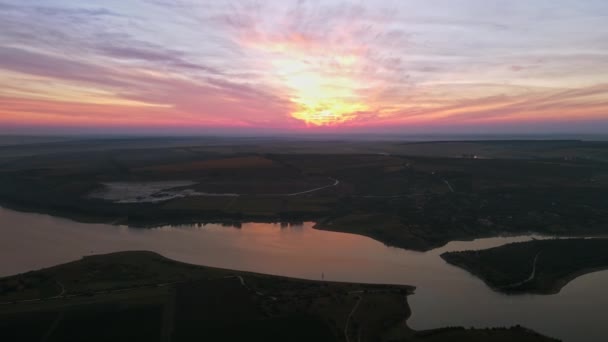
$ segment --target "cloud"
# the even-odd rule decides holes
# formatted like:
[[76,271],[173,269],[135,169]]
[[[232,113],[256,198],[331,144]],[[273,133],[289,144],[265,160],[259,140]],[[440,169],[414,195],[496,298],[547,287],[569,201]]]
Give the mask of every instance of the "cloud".
[[[246,122],[265,121],[278,121],[276,115],[286,115],[287,102],[264,90],[263,88],[216,78],[207,78],[203,81],[183,79],[167,74],[150,74],[145,71],[115,69],[88,63],[74,61],[70,59],[42,54],[20,49],[0,47],[0,69],[58,80],[69,81],[106,89],[114,94],[119,99],[135,100],[152,105],[158,104],[173,108],[173,113],[177,112],[195,121],[202,119],[212,122],[214,118]],[[61,105],[52,108],[62,108]]]
[[53,7],[48,7],[38,6],[33,8],[33,10],[43,15],[62,16],[67,16],[78,17],[82,16],[89,17],[103,17],[107,16],[118,17],[122,16],[116,12],[103,8],[76,8],[72,9]]
[[128,84],[115,76],[113,71],[104,67],[88,63],[84,63],[56,56],[49,55],[12,47],[0,47],[0,69],[9,70],[15,72],[52,78],[63,79],[74,81],[107,86],[123,86]]
[[[440,1],[441,5],[382,0],[376,2],[308,1],[196,1],[137,0],[119,5],[107,3],[97,7],[67,2],[0,2],[0,70],[4,70],[0,96],[39,101],[43,98],[52,102],[11,102],[11,115],[60,115],[62,108],[76,121],[80,110],[113,119],[106,109],[95,110],[81,98],[82,109],[75,106],[84,92],[89,102],[103,104],[144,123],[147,112],[156,121],[164,114],[171,121],[190,123],[295,128],[305,125],[291,117],[334,118],[344,126],[480,123],[504,120],[553,120],[557,118],[600,118],[606,115],[608,66],[604,31],[577,25],[583,22],[598,22],[608,11],[608,6],[581,4],[577,9],[549,4],[528,6],[467,2]],[[538,16],[547,10],[570,21],[553,20],[550,16]]]
[[[453,105],[441,108],[433,108],[433,114],[444,114],[443,119],[447,121],[459,120],[473,122],[500,119],[520,120],[525,119],[563,119],[569,117],[576,117],[583,113],[589,118],[598,118],[605,117],[605,113],[608,112],[608,85],[601,84],[577,89],[534,91],[526,95],[510,96],[499,96],[475,99],[456,103]],[[419,114],[429,114],[427,111]],[[599,95],[599,98],[592,98]]]
[[218,69],[188,61],[183,58],[183,53],[179,52],[152,46],[148,44],[131,44],[131,46],[118,46],[103,42],[98,45],[97,50],[99,54],[117,59],[136,60],[160,64],[180,69],[199,71],[217,75],[222,74]]
[[37,13],[49,16],[88,16],[93,17],[110,16],[118,17],[122,16],[118,13],[105,8],[72,8],[60,7],[38,6],[32,6],[16,5],[5,3],[0,3],[0,10],[4,11],[19,12],[23,12],[31,14]]

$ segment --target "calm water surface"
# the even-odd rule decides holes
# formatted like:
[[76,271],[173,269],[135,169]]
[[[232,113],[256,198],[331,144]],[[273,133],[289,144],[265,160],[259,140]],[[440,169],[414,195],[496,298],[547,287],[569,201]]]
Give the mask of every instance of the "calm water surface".
[[414,314],[407,323],[416,330],[458,325],[479,327],[523,325],[547,335],[569,341],[604,342],[608,337],[608,293],[608,272],[597,272],[580,277],[569,284],[557,295],[544,296],[532,295],[506,296],[492,291],[481,281],[462,270],[447,264],[438,256],[445,251],[488,248],[511,242],[529,240],[533,236],[490,238],[464,242],[452,242],[442,248],[423,253],[388,247],[374,240],[356,235],[315,230],[311,222],[298,226],[282,227],[277,224],[247,223],[239,229],[217,225],[168,227],[144,230],[108,225],[79,223],[51,216],[19,212],[0,208],[0,277],[75,260],[85,255],[128,250],[151,250],[175,260],[203,265],[319,280],[323,272],[326,280],[375,283],[407,284],[417,286],[416,294],[408,298]]

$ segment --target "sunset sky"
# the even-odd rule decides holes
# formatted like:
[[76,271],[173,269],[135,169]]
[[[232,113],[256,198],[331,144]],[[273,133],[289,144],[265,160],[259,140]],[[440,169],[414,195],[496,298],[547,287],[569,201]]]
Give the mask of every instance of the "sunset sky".
[[608,132],[608,0],[555,0],[505,1],[491,0],[299,1],[111,0],[97,1],[45,0],[0,1],[0,133],[89,132],[172,132],[176,133],[285,132]]

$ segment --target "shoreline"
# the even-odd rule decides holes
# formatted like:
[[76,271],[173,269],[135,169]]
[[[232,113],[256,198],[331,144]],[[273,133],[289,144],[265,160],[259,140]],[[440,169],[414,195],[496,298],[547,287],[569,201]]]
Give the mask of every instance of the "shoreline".
[[280,279],[304,282],[336,284],[347,284],[369,286],[383,286],[405,288],[409,290],[408,295],[415,295],[416,286],[405,284],[375,283],[356,282],[320,280],[292,277],[273,274],[263,273],[234,269],[223,268],[185,262],[169,258],[158,252],[147,250],[126,250],[124,251],[88,255],[84,255],[77,259],[70,261],[42,268],[0,277],[0,281],[9,278],[27,274],[31,272],[35,272],[44,271],[68,264],[74,263],[92,258],[99,257],[125,254],[134,255],[138,254],[145,255],[153,255],[169,262],[188,267],[204,269],[221,272],[236,272],[245,275],[264,277],[271,277]]
[[[585,240],[596,241],[608,240],[605,237],[599,236],[597,237],[581,237],[559,238],[544,240],[533,240],[525,242],[513,243],[503,245],[492,248],[479,250],[453,251],[443,253],[439,256],[446,262],[465,271],[480,280],[486,285],[494,291],[507,295],[523,295],[527,294],[540,295],[554,295],[559,293],[571,282],[584,275],[608,270],[608,265],[596,267],[585,267],[565,274],[559,275],[559,270],[555,276],[556,270],[549,268],[549,271],[545,271],[545,276],[540,278],[540,282],[536,280],[538,276],[536,261],[539,255],[543,250],[541,249],[535,254],[531,277],[522,281],[508,278],[513,282],[509,284],[497,284],[490,280],[495,278],[496,269],[492,267],[492,262],[484,264],[480,260],[484,259],[480,256],[470,256],[472,253],[488,251],[494,249],[507,248],[511,245],[519,245],[528,244],[534,241],[542,241],[550,243],[550,241],[565,241],[572,240],[575,244]],[[459,256],[460,251],[465,256]],[[497,273],[506,276],[510,274]]]
[[531,230],[519,232],[495,231],[458,237],[435,243],[421,239],[402,243],[395,243],[393,239],[383,238],[382,234],[375,234],[355,229],[351,230],[344,229],[340,226],[334,226],[323,216],[307,215],[273,218],[267,216],[234,214],[212,219],[204,216],[175,220],[160,219],[146,220],[130,220],[124,217],[109,217],[101,215],[79,214],[67,211],[15,204],[0,198],[0,207],[19,212],[41,215],[46,215],[51,217],[65,219],[80,223],[93,224],[104,224],[137,229],[152,229],[167,226],[175,226],[203,224],[216,224],[237,227],[241,224],[250,223],[267,223],[271,224],[313,222],[313,229],[363,236],[379,242],[386,246],[418,252],[429,252],[443,247],[452,242],[464,242],[487,238],[502,237],[513,237],[529,235],[535,235],[557,239],[568,238],[608,238],[608,233],[597,233],[559,234],[542,232]]
[[[463,264],[446,259],[443,254],[453,252],[459,252],[459,250],[453,250],[437,255],[445,262],[454,267],[458,267],[480,280],[490,289],[495,292],[511,296],[516,296],[528,294],[549,295],[553,295],[558,293],[572,281],[583,275],[596,272],[608,270],[608,267],[593,268],[582,270],[563,278],[558,279],[554,285],[549,288],[536,291],[524,290],[509,290],[499,286],[492,284],[485,279],[482,274],[474,271]],[[35,211],[23,211],[5,206],[0,206],[0,208],[4,208],[18,212],[46,216],[54,218],[69,220],[81,223],[92,224],[110,224],[118,227],[125,226],[131,229],[148,229],[164,226],[158,225],[145,227],[133,226],[129,226],[106,222],[77,220],[69,217],[55,216],[49,213],[42,213]],[[452,240],[440,246],[425,250],[409,249],[404,249],[411,251],[425,253],[441,248],[451,242],[472,241],[479,239],[499,237],[512,237],[538,234],[534,232],[529,232],[523,235],[514,233],[490,234],[483,236],[475,236],[465,239]],[[303,221],[314,223],[313,229],[366,237],[383,244],[388,247],[397,248],[404,248],[386,243],[372,236],[355,232],[328,229],[313,221]],[[252,221],[246,221],[224,220],[224,221],[205,222],[204,224],[228,224],[233,226],[239,223],[246,223]],[[585,238],[592,239],[605,237],[605,235],[599,235],[597,236],[586,236],[582,237],[574,236],[563,237],[547,236],[550,239]],[[259,274],[278,277],[291,278],[277,274],[251,272],[234,268],[232,271]],[[359,284],[378,285],[389,285],[402,286],[402,284],[363,282]],[[190,223],[164,224],[168,226],[176,226],[200,223],[201,222],[194,222]],[[261,223],[280,224],[280,221],[266,220]],[[293,277],[293,279],[315,281],[315,279]],[[216,267],[199,264],[188,264],[203,267],[214,268]],[[44,269],[49,267],[39,269],[35,269],[23,272],[36,271]],[[81,258],[85,258],[89,255],[82,255]],[[159,253],[150,251],[151,252],[166,257]],[[7,275],[0,278],[9,277]],[[189,263],[182,262],[184,265]]]
[[[536,338],[542,341],[554,341],[553,339],[530,329],[518,325],[509,327],[485,328],[467,328],[459,326],[443,327],[425,330],[415,330],[407,324],[413,313],[407,297],[415,294],[415,287],[408,285],[371,284],[303,279],[210,267],[187,263],[167,258],[156,252],[144,251],[125,251],[87,256],[73,261],[38,270],[0,278],[0,282],[18,278],[36,277],[41,274],[45,274],[57,283],[59,294],[54,293],[42,298],[30,298],[0,303],[0,313],[6,317],[16,314],[24,314],[46,310],[57,310],[67,305],[72,306],[76,305],[85,308],[92,303],[103,303],[121,298],[140,298],[142,293],[155,293],[171,291],[200,282],[218,281],[222,279],[237,278],[242,286],[253,296],[257,296],[266,305],[273,302],[280,303],[290,300],[290,291],[301,289],[314,298],[318,296],[341,296],[355,301],[351,314],[355,311],[362,299],[373,302],[379,298],[389,300],[403,299],[403,306],[400,312],[401,318],[397,319],[390,312],[395,309],[385,308],[376,313],[381,317],[390,318],[393,322],[389,329],[382,332],[387,336],[402,336],[408,341],[424,341],[428,338],[432,339],[438,336],[445,336],[453,339],[455,334],[465,339],[471,336],[490,334],[498,340],[504,335],[516,337]],[[132,286],[124,286],[130,281],[118,276],[114,284],[98,285],[94,279],[88,279],[89,283],[75,285],[72,281],[68,280],[65,287],[61,282],[70,277],[78,277],[80,272],[86,272],[90,266],[112,272],[113,268],[102,268],[111,265],[141,265],[148,267],[165,267],[172,269],[190,270],[187,275],[180,275],[181,279],[170,279],[174,277],[161,271],[151,279],[145,278],[142,282]],[[349,324],[348,319],[344,325],[346,335]],[[342,326],[338,323],[338,331],[342,331]],[[341,305],[350,305],[338,300]],[[106,275],[99,275],[103,280]]]

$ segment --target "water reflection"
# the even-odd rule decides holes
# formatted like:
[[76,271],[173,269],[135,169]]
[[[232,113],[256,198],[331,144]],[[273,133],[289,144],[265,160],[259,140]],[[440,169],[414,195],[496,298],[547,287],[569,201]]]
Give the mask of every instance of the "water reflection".
[[[209,226],[218,226],[230,228],[236,228],[240,229],[243,227],[243,223],[239,221],[223,221],[221,222],[199,222],[191,223],[169,224],[158,228],[164,228],[168,227],[173,228],[203,228]],[[282,221],[278,223],[262,223],[265,225],[273,225],[278,224],[282,229],[289,228],[304,228],[304,222],[300,221]]]
[[534,236],[494,238],[463,242],[453,242],[442,248],[423,253],[391,248],[371,239],[356,235],[315,230],[312,223],[301,222],[226,224],[194,224],[176,227],[168,226],[152,229],[136,229],[98,224],[83,224],[44,215],[21,213],[0,208],[0,275],[7,275],[45,267],[77,259],[84,255],[126,250],[152,250],[176,260],[205,265],[303,278],[342,281],[378,283],[408,284],[417,286],[416,294],[410,297],[413,315],[408,323],[414,328],[423,329],[457,325],[483,327],[521,324],[543,333],[569,341],[604,341],[608,333],[608,327],[604,322],[608,300],[604,290],[608,285],[608,271],[591,274],[577,279],[564,288],[560,294],[551,296],[507,296],[492,291],[482,282],[465,271],[447,264],[438,256],[445,251],[488,248],[511,242],[529,240]]

